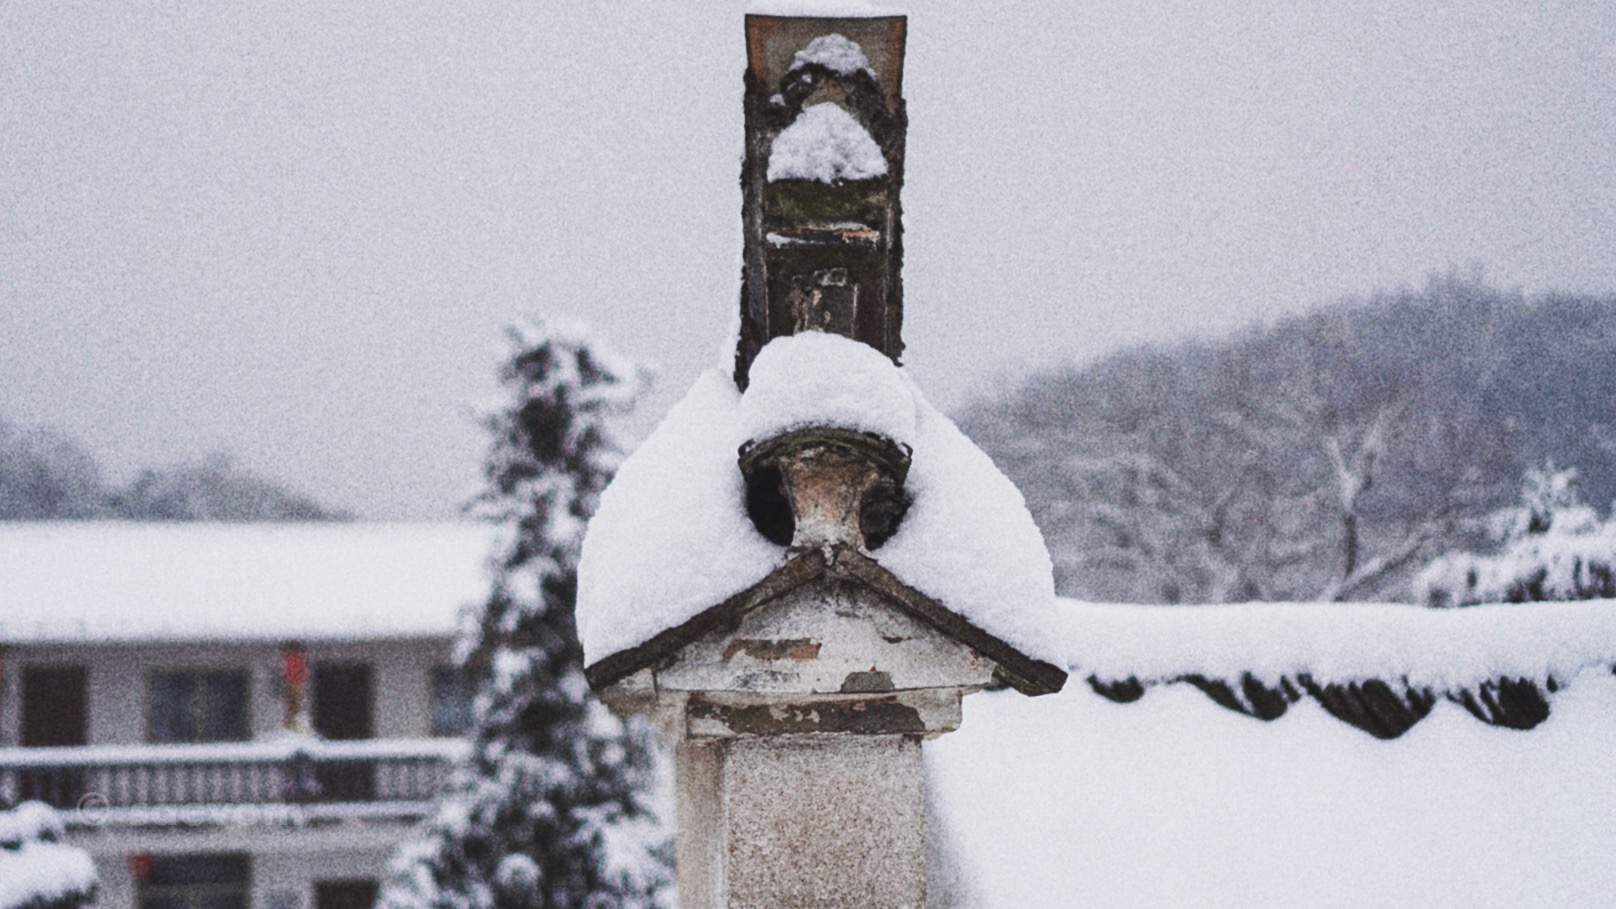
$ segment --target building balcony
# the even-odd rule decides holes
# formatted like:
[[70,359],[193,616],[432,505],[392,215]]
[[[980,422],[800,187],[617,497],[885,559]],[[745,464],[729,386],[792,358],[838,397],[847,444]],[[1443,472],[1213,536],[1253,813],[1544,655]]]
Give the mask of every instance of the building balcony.
[[175,745],[130,745],[0,749],[0,804],[37,800],[61,810],[69,828],[227,823],[299,823],[326,818],[411,819],[426,816],[446,781],[455,760],[466,753],[467,743],[458,739],[417,739],[342,741],[290,738],[282,741]]

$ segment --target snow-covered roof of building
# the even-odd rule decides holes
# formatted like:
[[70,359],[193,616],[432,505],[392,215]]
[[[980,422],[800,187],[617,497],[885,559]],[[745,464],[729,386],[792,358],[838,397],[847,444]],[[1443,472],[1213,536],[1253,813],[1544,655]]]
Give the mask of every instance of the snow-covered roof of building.
[[488,592],[487,560],[495,528],[473,523],[405,524],[373,523],[267,524],[105,522],[0,523],[0,643],[187,640],[263,640],[451,636],[457,631],[459,610],[480,602]]
[[810,426],[873,432],[913,448],[906,484],[913,503],[896,533],[872,555],[881,568],[973,626],[1031,658],[1055,664],[1063,659],[1056,631],[1051,562],[1017,488],[948,419],[929,404],[900,369],[873,348],[840,336],[812,332],[773,340],[756,358],[744,396],[721,370],[708,371],[641,447],[625,460],[603,497],[585,540],[579,569],[578,626],[587,665],[637,646],[758,583],[785,562],[786,549],[765,539],[748,518],[744,481],[737,462],[739,447],[756,436]]

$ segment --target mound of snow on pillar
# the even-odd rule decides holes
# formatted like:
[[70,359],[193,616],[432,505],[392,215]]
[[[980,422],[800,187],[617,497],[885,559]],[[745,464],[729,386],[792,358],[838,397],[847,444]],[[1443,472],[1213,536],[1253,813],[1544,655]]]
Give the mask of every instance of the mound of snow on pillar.
[[776,136],[772,143],[767,169],[767,181],[804,180],[831,183],[837,180],[863,180],[887,175],[888,165],[878,145],[862,124],[847,111],[832,102],[824,102],[804,109],[795,121]]
[[1042,537],[1018,489],[952,422],[917,393],[917,428],[906,488],[913,502],[898,531],[875,555],[878,561],[900,579],[1030,657],[1063,666],[1065,656],[1058,636],[1051,560]]
[[728,376],[717,369],[706,371],[645,442],[623,462],[603,495],[583,541],[578,571],[577,624],[587,666],[618,651],[639,645],[661,631],[673,628],[763,578],[782,562],[782,550],[759,535],[746,514],[744,482],[737,461],[739,447],[746,439],[739,419],[740,395]]
[[579,570],[578,625],[587,664],[640,644],[756,583],[784,561],[786,551],[763,538],[748,519],[737,450],[745,441],[762,441],[793,429],[814,426],[874,432],[912,447],[912,462],[906,485],[913,504],[896,534],[872,556],[898,578],[985,631],[1034,658],[1064,665],[1049,555],[1017,488],[943,415],[930,405],[901,369],[866,345],[835,335],[810,333],[772,340],[754,361],[748,393],[739,395],[723,371],[708,371],[649,439],[623,463],[587,531]]
[[840,75],[848,75],[860,71],[875,75],[861,46],[840,34],[829,34],[816,37],[794,55],[793,62],[788,72],[813,64],[821,65]]
[[810,332],[773,340],[756,357],[749,371],[749,386],[740,406],[743,433],[748,440],[763,441],[796,429],[813,426],[840,428],[874,433],[912,447],[916,433],[916,393],[899,369],[876,349],[835,334]]

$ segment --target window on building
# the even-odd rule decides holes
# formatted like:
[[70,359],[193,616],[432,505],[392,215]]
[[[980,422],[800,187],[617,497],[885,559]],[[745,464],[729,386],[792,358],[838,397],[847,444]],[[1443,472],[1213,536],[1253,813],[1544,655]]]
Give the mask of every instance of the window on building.
[[471,727],[474,686],[464,671],[453,667],[444,666],[433,668],[431,675],[432,735],[452,737],[466,734]]
[[374,671],[369,663],[323,662],[315,665],[312,675],[312,723],[315,733],[325,739],[339,741],[369,739],[375,735]]
[[151,741],[161,743],[244,741],[250,737],[248,703],[248,672],[239,670],[166,670],[151,674],[149,682],[149,724]]
[[375,904],[379,889],[377,881],[366,879],[320,881],[315,883],[315,900],[314,909],[370,909]]
[[[80,746],[87,744],[87,674],[84,666],[24,666],[21,675],[21,708],[19,739],[20,745],[45,747]],[[38,800],[58,808],[70,808],[79,804],[86,791],[85,769],[81,767],[47,765],[16,770],[14,778],[16,790],[12,797],[22,800]],[[0,804],[5,801],[4,786],[0,784]]]
[[244,854],[212,854],[177,856],[151,856],[144,859],[143,874],[138,883],[138,909],[248,909],[250,890],[250,858]]
[[22,671],[21,699],[22,709],[20,737],[23,746],[75,746],[87,744],[87,698],[86,669],[81,666],[25,666]]

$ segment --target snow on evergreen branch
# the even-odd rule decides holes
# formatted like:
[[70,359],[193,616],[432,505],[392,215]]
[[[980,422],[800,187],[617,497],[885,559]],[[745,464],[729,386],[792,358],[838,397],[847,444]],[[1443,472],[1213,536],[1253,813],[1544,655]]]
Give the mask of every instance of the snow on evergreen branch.
[[604,420],[630,405],[641,383],[641,372],[571,328],[536,323],[511,330],[512,352],[499,371],[508,400],[485,419],[491,441],[479,511],[504,527],[493,558],[497,579],[461,650],[466,666],[480,677],[470,758],[456,772],[436,814],[396,856],[378,905],[390,909],[568,909],[661,906],[672,896],[665,831],[646,800],[656,770],[649,730],[614,718],[589,693],[574,625],[577,560],[583,529],[620,458]]
[[1551,462],[1546,467],[1529,471],[1524,481],[1520,504],[1496,513],[1489,523],[1494,535],[1502,539],[1502,549],[1492,554],[1451,553],[1434,560],[1415,579],[1415,594],[1421,602],[1434,607],[1468,606],[1486,603],[1509,603],[1616,598],[1616,516],[1602,523],[1594,511],[1582,503],[1575,487],[1575,470],[1556,470]]
[[97,872],[88,854],[63,842],[65,833],[61,820],[51,808],[40,802],[25,802],[8,811],[0,810],[0,909],[76,909],[94,900],[98,884]]

